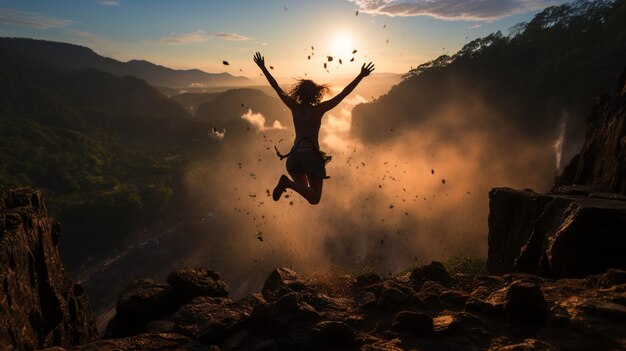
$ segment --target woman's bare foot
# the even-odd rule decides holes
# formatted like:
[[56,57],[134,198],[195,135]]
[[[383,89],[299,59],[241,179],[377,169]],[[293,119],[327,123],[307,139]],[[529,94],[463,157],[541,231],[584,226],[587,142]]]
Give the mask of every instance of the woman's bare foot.
[[289,178],[282,174],[277,185],[274,189],[273,192],[272,196],[274,201],[278,201],[280,198],[283,192],[285,191],[287,183],[289,180]]

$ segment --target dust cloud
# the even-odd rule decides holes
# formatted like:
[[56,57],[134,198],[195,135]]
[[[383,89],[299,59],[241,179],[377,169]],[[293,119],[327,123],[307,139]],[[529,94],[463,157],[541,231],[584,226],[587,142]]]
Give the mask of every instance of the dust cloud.
[[187,228],[204,238],[188,262],[212,267],[228,278],[235,297],[259,288],[270,269],[280,266],[291,267],[302,273],[331,271],[352,274],[372,270],[385,274],[394,274],[409,266],[463,254],[486,256],[487,245],[488,191],[496,185],[547,190],[555,173],[553,144],[529,143],[499,116],[494,115],[479,95],[466,94],[463,100],[453,99],[433,111],[434,115],[413,128],[394,129],[393,124],[378,132],[387,134],[386,142],[371,144],[350,136],[352,107],[368,100],[354,94],[324,118],[320,135],[321,148],[334,156],[326,168],[330,179],[325,181],[321,203],[312,207],[296,193],[287,190],[279,202],[274,202],[270,195],[280,175],[286,173],[284,163],[275,156],[273,144],[284,153],[291,147],[294,135],[293,126],[270,127],[271,116],[261,116],[249,109],[242,117],[249,123],[248,131],[235,139],[226,134],[221,152],[210,160],[196,163],[187,170],[185,178],[187,196],[193,219]]

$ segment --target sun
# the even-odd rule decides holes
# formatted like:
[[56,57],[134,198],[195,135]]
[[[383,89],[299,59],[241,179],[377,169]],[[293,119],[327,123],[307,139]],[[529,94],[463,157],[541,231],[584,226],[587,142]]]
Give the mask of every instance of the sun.
[[336,34],[332,40],[331,46],[332,54],[338,58],[342,58],[344,60],[348,59],[351,55],[354,48],[354,43],[350,35],[344,32],[339,32],[341,33]]

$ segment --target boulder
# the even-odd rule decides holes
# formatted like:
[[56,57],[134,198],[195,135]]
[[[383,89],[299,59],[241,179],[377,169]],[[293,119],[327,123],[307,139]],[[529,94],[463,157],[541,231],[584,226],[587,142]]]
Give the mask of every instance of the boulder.
[[8,189],[0,188],[0,285],[0,346],[15,350],[31,350],[57,346],[66,348],[91,341],[97,338],[94,320],[88,301],[80,285],[73,283],[65,271],[58,249],[60,225],[49,217],[41,192],[37,190],[22,188]]
[[515,322],[530,323],[535,324],[544,322],[548,313],[548,308],[547,303],[541,290],[536,284],[530,282],[520,281],[516,281],[509,286],[506,295],[506,299],[504,307],[504,311],[511,320]]
[[428,265],[422,266],[415,269],[410,272],[410,280],[413,286],[417,289],[421,288],[424,283],[428,281],[433,281],[438,282],[445,286],[449,286],[452,280],[442,263],[434,261]]
[[495,188],[490,193],[490,197],[488,270],[492,273],[500,273],[517,271],[558,278],[571,277],[581,277],[604,272],[610,268],[626,269],[626,255],[622,255],[626,248],[626,201],[597,195],[539,194],[529,191],[518,191],[506,188]]
[[206,268],[190,268],[171,272],[167,278],[167,282],[171,286],[173,294],[182,301],[186,302],[198,296],[217,297],[225,298],[228,297],[229,287],[224,281],[220,280],[219,273]]
[[171,303],[168,285],[158,283],[151,279],[143,279],[133,281],[129,284],[119,298],[116,308],[116,316],[108,323],[105,336],[109,338],[116,337],[125,337],[141,333],[148,322],[155,320],[168,313],[172,313],[178,307]]
[[288,268],[277,268],[271,272],[265,281],[262,290],[263,297],[267,300],[275,300],[288,293],[295,290],[296,291],[301,290],[303,284],[298,274],[294,271]]

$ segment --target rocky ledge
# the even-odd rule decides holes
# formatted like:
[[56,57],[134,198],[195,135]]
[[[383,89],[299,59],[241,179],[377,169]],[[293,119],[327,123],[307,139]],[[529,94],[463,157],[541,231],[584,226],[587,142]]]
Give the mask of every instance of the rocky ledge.
[[39,190],[17,189],[0,189],[0,282],[3,286],[0,290],[0,350],[31,350],[55,345],[68,347],[88,342],[97,338],[93,317],[86,297],[80,285],[72,283],[66,273],[59,257],[58,246],[60,226],[48,217],[45,205]]
[[610,268],[626,269],[626,196],[610,193],[595,193],[580,187],[561,187],[561,193],[539,194],[529,190],[518,191],[506,188],[496,188],[490,192],[488,272],[493,273],[501,273],[522,272],[557,278],[583,277],[604,272]]
[[357,277],[328,277],[320,281],[304,279],[288,268],[277,269],[269,275],[261,293],[255,293],[237,301],[228,298],[226,285],[215,272],[205,269],[187,269],[172,273],[166,285],[149,280],[132,282],[119,300],[116,317],[109,326],[107,339],[81,346],[73,350],[367,350],[553,350],[624,349],[626,343],[626,271],[615,270],[582,279],[568,279],[554,280],[526,274],[508,274],[500,276],[485,276],[449,275],[440,263],[435,262],[389,280],[371,272]]

